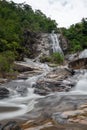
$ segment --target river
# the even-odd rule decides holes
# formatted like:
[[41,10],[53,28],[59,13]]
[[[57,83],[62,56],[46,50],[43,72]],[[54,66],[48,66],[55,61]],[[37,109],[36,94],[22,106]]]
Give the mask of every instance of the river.
[[[87,74],[86,70],[76,70],[76,72],[73,76],[69,76],[61,82],[65,83],[64,84],[73,82],[73,85],[75,82],[75,85],[71,88],[69,92],[64,92],[52,91],[48,94],[44,95],[41,95],[37,93],[35,93],[35,87],[34,87],[38,80],[44,80],[44,82],[47,78],[46,76],[52,72],[54,73],[54,71],[61,70],[62,68],[66,68],[66,66],[62,66],[51,68],[53,67],[49,67],[46,63],[44,64],[37,61],[35,63],[34,60],[28,59],[26,57],[25,62],[21,62],[20,64],[30,65],[30,64],[39,70],[40,70],[40,73],[35,73],[30,76],[27,76],[27,79],[21,79],[13,80],[7,83],[0,85],[0,87],[3,87],[8,89],[9,91],[9,97],[7,98],[0,99],[0,123],[4,124],[8,122],[9,121],[15,120],[16,121],[20,124],[23,129],[28,130],[87,130],[87,124],[85,123],[79,123],[79,121],[76,122],[72,121],[72,123],[67,121],[69,119],[67,118],[62,118],[62,113],[68,111],[73,111],[79,109],[81,105],[87,104],[87,87],[86,89],[87,83]],[[53,48],[53,50],[58,51],[55,49],[59,49],[60,53],[62,53],[60,48]],[[85,114],[81,115],[81,113],[79,114],[82,116]],[[72,116],[71,114],[70,118],[70,120]],[[56,38],[56,35],[53,36]],[[56,76],[54,75],[52,75],[52,76]],[[75,115],[76,117],[78,116],[76,115]],[[86,116],[84,117],[85,119],[86,117]],[[57,40],[53,41],[54,42]],[[47,90],[48,92],[48,87]]]

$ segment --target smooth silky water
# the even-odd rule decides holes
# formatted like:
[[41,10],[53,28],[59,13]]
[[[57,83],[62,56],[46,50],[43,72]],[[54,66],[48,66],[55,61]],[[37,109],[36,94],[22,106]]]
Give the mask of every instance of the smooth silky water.
[[[43,78],[44,78],[44,76],[51,71],[52,71],[52,68],[48,67],[48,65],[37,62],[32,62],[34,61],[26,58],[24,63],[23,61],[21,64],[30,64],[35,67],[41,68],[43,70],[41,74],[35,75],[31,77],[30,77],[26,80],[15,80],[5,84],[3,86],[8,88],[10,92],[9,98],[6,98],[2,100],[0,100],[0,121],[15,119],[26,119],[27,120],[24,126],[22,127],[26,130],[87,130],[87,126],[77,126],[76,123],[74,127],[74,125],[67,126],[67,125],[58,124],[58,121],[57,123],[52,121],[50,115],[58,111],[63,111],[67,109],[65,106],[72,108],[73,108],[74,105],[78,104],[82,104],[83,102],[87,103],[87,75],[86,71],[83,75],[83,73],[79,73],[72,77],[71,80],[75,80],[77,83],[75,87],[69,92],[62,92],[60,93],[56,92],[46,96],[41,96],[37,94],[34,93],[34,88],[31,87],[36,83],[38,79]],[[53,50],[53,52],[59,52],[63,54],[62,50],[59,44],[58,38],[56,34],[52,33],[51,36],[51,42]],[[35,120],[36,125],[32,123],[33,124],[29,126],[30,122],[28,121],[34,120],[34,116],[36,121]],[[25,89],[26,88],[28,90],[23,93],[20,93],[19,90],[21,89],[24,88],[23,92]],[[42,122],[39,122],[39,121],[41,118]],[[40,119],[39,118],[37,117],[40,117]]]

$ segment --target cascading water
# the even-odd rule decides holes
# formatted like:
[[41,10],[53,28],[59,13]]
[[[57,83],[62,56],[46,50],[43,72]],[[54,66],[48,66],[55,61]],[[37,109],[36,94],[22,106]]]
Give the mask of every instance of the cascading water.
[[76,86],[72,89],[71,93],[79,94],[83,95],[82,94],[84,95],[85,93],[87,96],[87,71],[84,72],[86,73],[79,75],[79,78],[78,78]]
[[[34,93],[34,88],[31,86],[35,85],[39,78],[41,80],[40,84],[46,78],[48,78],[48,80],[47,84],[51,86],[49,83],[49,80],[50,82],[52,77],[52,82],[54,82],[58,81],[56,77],[57,77],[57,75],[58,74],[54,73],[58,68],[58,70],[66,67],[62,66],[56,67],[54,69],[49,67],[47,64],[43,64],[39,62],[37,62],[34,58],[33,60],[25,58],[25,62],[18,63],[26,66],[30,65],[37,71],[41,71],[40,73],[32,74],[33,75],[26,78],[28,79],[24,80],[15,80],[5,84],[2,86],[1,84],[1,87],[4,87],[8,89],[10,93],[9,97],[4,99],[0,100],[0,121],[5,120],[14,119],[16,118],[20,120],[22,119],[25,120],[30,118],[30,120],[35,118],[38,122],[38,120],[39,119],[45,119],[46,122],[46,118],[49,119],[47,118],[51,119],[50,117],[53,113],[55,116],[55,112],[59,112],[58,115],[59,121],[61,121],[61,119],[59,116],[60,111],[72,109],[75,109],[74,106],[76,107],[77,104],[81,102],[80,95],[78,98],[77,95],[78,93],[83,96],[83,94],[86,94],[87,96],[87,71],[83,73],[78,73],[71,77],[69,74],[69,77],[67,79],[63,79],[64,82],[61,83],[68,85],[72,82],[76,82],[77,84],[75,88],[70,92],[53,92],[46,96],[41,96],[37,94]],[[51,34],[50,35],[53,53],[56,52],[57,52],[63,55],[62,49],[61,48],[59,44],[58,35],[53,33]],[[48,75],[48,77],[46,77],[48,73],[51,74],[51,70],[54,70],[52,71],[54,75],[50,75],[50,79]],[[83,103],[84,99],[87,101],[87,98],[81,97]],[[28,129],[36,130],[36,127],[35,129],[31,128],[29,128],[25,130],[29,130]],[[60,85],[61,81],[60,79],[59,81],[59,85]],[[58,77],[61,77],[60,73],[58,76]],[[80,56],[83,57],[83,54]],[[36,125],[37,124],[39,124],[37,121]],[[49,89],[48,87],[46,90]],[[43,127],[45,128],[44,124]],[[54,80],[55,78],[56,80],[56,81]],[[56,86],[59,87],[61,87],[60,86]],[[39,117],[42,116],[42,118]],[[52,127],[53,130],[55,127],[54,128]],[[48,128],[50,130],[52,130],[51,129]],[[69,129],[71,130],[73,128]],[[23,118],[22,116],[23,114]]]
[[[47,73],[48,73],[53,69],[49,67],[48,66],[47,64],[43,64],[39,62],[33,62],[33,60],[27,59],[26,57],[25,62],[17,63],[19,64],[27,66],[30,65],[35,69],[38,70],[38,69],[42,71],[41,74],[34,75],[30,77],[29,76],[27,80],[19,80],[11,81],[11,82],[4,85],[5,88],[9,88],[8,89],[10,92],[9,98],[4,99],[0,101],[0,107],[1,107],[0,111],[3,111],[1,112],[0,113],[0,120],[8,119],[10,118],[14,118],[14,117],[22,115],[32,110],[36,101],[37,98],[41,98],[44,96],[40,96],[36,94],[34,94],[34,88],[31,87],[36,83],[38,79],[43,78],[43,80],[45,75],[46,77]],[[51,36],[53,52],[58,52],[63,54],[61,47],[60,47],[58,39],[57,34],[52,33]]]
[[63,52],[60,46],[59,41],[58,35],[54,33],[54,31],[49,35],[51,36],[51,40],[52,48],[53,53],[58,52],[62,54],[63,56]]
[[26,80],[15,80],[8,83],[1,87],[4,87],[8,89],[10,93],[9,97],[4,99],[0,100],[0,120],[8,119],[23,115],[24,114],[25,114],[30,111],[34,108],[34,104],[37,102],[35,101],[37,98],[41,98],[44,97],[37,94],[34,94],[34,88],[31,87],[36,83],[38,79],[43,78],[44,78],[44,77],[50,70],[50,66],[49,68],[47,64],[44,64],[38,63],[31,61],[33,60],[26,59],[25,58],[26,62],[22,62],[19,64],[24,64],[28,66],[28,64],[30,64],[34,67],[42,70],[42,73],[37,75],[32,75],[34,76],[30,77]]

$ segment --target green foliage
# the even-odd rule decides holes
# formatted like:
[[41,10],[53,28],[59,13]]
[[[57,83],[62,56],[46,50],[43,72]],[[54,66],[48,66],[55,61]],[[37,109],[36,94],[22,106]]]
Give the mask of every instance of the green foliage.
[[52,60],[50,56],[43,56],[41,57],[40,58],[40,62],[44,63],[47,62],[51,62],[51,60]]
[[75,39],[74,38],[71,42],[70,47],[70,51],[74,53],[78,51],[81,51],[82,49],[81,44],[80,46],[80,42]]
[[63,28],[61,28],[61,30],[64,36],[67,38],[69,46],[69,51],[74,52],[76,52],[84,49],[87,48],[87,19],[85,19],[83,18],[81,22],[74,25],[71,25],[69,29]]
[[15,59],[15,57],[14,53],[10,51],[6,51],[6,52],[0,54],[0,71],[1,73],[8,72],[12,70],[12,66]]
[[[26,53],[22,51],[25,50],[29,50],[28,48],[29,47],[32,45],[29,45],[27,48],[26,46],[25,44],[31,44],[34,43],[30,40],[34,38],[29,34],[29,35],[23,36],[25,30],[30,30],[32,32],[51,32],[53,30],[57,30],[57,22],[56,24],[55,20],[52,20],[49,18],[39,10],[33,11],[32,7],[30,5],[22,3],[21,4],[17,4],[12,1],[9,2],[5,0],[1,0],[0,3],[0,52],[6,51],[8,50],[19,53]],[[29,36],[29,40],[28,38]],[[27,54],[29,54],[28,52]]]
[[64,59],[63,55],[57,52],[56,52],[52,54],[52,62],[59,64],[63,63]]
[[52,63],[59,64],[63,63],[64,59],[63,55],[57,52],[55,53],[54,53],[50,56],[44,56],[40,57],[40,62],[45,63],[43,62],[48,62]]

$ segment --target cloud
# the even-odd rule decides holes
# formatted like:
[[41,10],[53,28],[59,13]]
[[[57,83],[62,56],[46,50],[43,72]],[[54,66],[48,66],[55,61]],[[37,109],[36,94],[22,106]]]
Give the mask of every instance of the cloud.
[[87,0],[12,0],[15,1],[17,4],[18,2],[21,3],[25,1],[34,8],[32,9],[39,9],[49,17],[50,16],[51,18],[56,20],[59,25],[59,26],[63,26],[67,27],[71,25],[72,24],[79,22],[80,22],[83,17],[87,17]]
[[64,6],[65,6],[69,3],[66,1],[65,1],[61,4]]
[[48,1],[50,5],[54,3],[56,1],[50,0],[48,0]]

